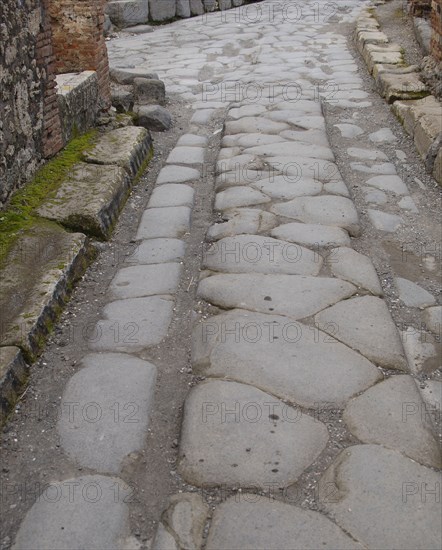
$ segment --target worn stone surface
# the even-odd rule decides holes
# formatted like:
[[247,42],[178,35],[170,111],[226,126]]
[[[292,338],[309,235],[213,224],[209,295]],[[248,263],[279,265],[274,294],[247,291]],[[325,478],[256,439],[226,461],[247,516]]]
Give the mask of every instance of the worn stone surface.
[[400,216],[386,212],[381,211],[372,209],[366,209],[370,220],[376,229],[387,232],[393,232],[402,224],[403,220]]
[[153,191],[148,204],[149,208],[160,207],[185,206],[192,207],[194,199],[194,191],[190,186],[181,184],[167,184],[160,186]]
[[217,210],[228,210],[226,209],[262,204],[270,202],[270,198],[261,192],[251,188],[243,186],[237,186],[239,187],[230,188],[220,192],[216,195],[214,208]]
[[289,241],[316,248],[325,246],[350,245],[350,238],[347,232],[343,229],[336,227],[316,224],[290,223],[275,227],[271,232],[272,236]]
[[[291,141],[287,142],[261,145],[245,149],[243,153],[262,156],[276,156],[278,155],[294,157],[298,155],[308,157],[312,152],[312,145],[309,143],[305,143],[301,141]],[[314,154],[315,158],[320,158],[333,161],[335,159],[330,147],[316,145],[314,149]]]
[[434,296],[424,289],[412,281],[399,277],[395,278],[395,284],[398,290],[399,297],[404,304],[409,307],[419,307],[421,308],[433,305],[436,303]]
[[87,234],[104,239],[108,239],[131,187],[131,179],[126,171],[122,167],[114,165],[104,167],[104,166],[85,163],[78,163],[72,170],[69,175],[61,184],[55,196],[47,200],[37,211],[40,216],[53,220],[73,230],[81,231]]
[[350,401],[344,412],[343,418],[352,433],[362,442],[378,444],[391,449],[399,451],[416,461],[430,467],[440,468],[442,464],[442,456],[423,402],[416,384],[411,376],[404,375],[391,377],[369,389],[359,396]]
[[196,180],[200,177],[200,173],[197,169],[188,167],[178,166],[164,166],[161,170],[157,178],[157,184],[172,183],[181,183]]
[[322,191],[323,187],[322,182],[307,178],[303,178],[298,181],[290,181],[284,176],[277,176],[266,180],[262,180],[252,183],[252,186],[258,190],[264,193],[273,199],[294,199],[295,197],[317,195]]
[[166,162],[169,164],[201,164],[204,160],[204,148],[201,147],[177,146],[171,152],[168,157]]
[[199,494],[191,493],[180,493],[172,496],[169,501],[169,506],[162,516],[162,520],[169,530],[174,533],[174,537],[181,548],[191,548],[198,549],[202,547],[203,541],[203,533],[209,509],[207,505]]
[[126,263],[143,265],[148,264],[156,264],[168,262],[179,262],[184,257],[185,251],[185,243],[179,239],[167,238],[158,238],[156,239],[148,239],[133,247],[126,259]]
[[319,513],[281,502],[245,493],[240,500],[232,497],[218,506],[213,517],[206,546],[208,550],[236,549],[251,550],[315,550],[319,548],[330,549],[363,549],[362,545],[353,540],[331,521]]
[[309,417],[269,395],[251,386],[225,381],[208,381],[195,387],[186,399],[180,449],[179,469],[185,480],[198,486],[231,486],[252,487],[268,479],[283,487],[293,483],[320,453],[328,442],[328,433],[324,424]]
[[158,73],[148,72],[145,68],[137,67],[125,69],[121,68],[111,68],[109,72],[111,79],[117,83],[122,84],[133,84],[135,78],[158,79]]
[[176,0],[158,0],[156,1],[149,2],[150,6],[150,18],[154,21],[162,22],[174,18],[176,14]]
[[[86,475],[86,476],[51,482],[42,498],[38,498],[26,515],[17,534],[13,548],[17,550],[32,548],[50,548],[62,550],[76,550],[80,548],[87,548],[93,550],[101,550],[105,548],[118,548],[119,542],[129,534],[129,515],[128,506],[125,502],[133,490],[120,478],[97,475]],[[116,490],[118,490],[119,498],[115,499]]]
[[156,534],[152,544],[152,550],[180,550],[174,537],[166,528],[161,522],[158,525]]
[[430,94],[429,90],[426,86],[420,79],[417,73],[398,74],[394,74],[383,72],[378,75],[377,80],[378,85],[383,96],[384,96],[388,103],[392,103],[398,99],[405,100],[422,98]]
[[210,270],[231,273],[279,273],[303,275],[318,275],[322,265],[322,258],[310,250],[296,244],[263,236],[249,235],[241,235],[233,237],[226,237],[209,246],[205,251],[203,257],[203,266]]
[[244,274],[221,274],[208,277],[200,282],[198,290],[200,297],[224,308],[233,308],[238,307],[264,313],[284,314],[298,320],[307,317],[342,299],[350,297],[357,289],[349,283],[335,279],[304,276],[288,275]]
[[[69,380],[62,398],[61,416],[58,423],[58,430],[64,451],[80,466],[94,469],[98,472],[117,473],[120,469],[124,458],[132,452],[142,448],[146,436],[156,377],[156,367],[152,364],[129,355],[108,353],[87,355],[82,361],[84,367]],[[65,403],[75,404],[70,407],[63,407]]]
[[427,327],[433,332],[437,335],[441,335],[442,325],[442,306],[429,307],[429,308],[425,310],[424,315],[424,321]]
[[171,294],[175,293],[178,287],[181,269],[180,263],[162,263],[160,264],[141,265],[121,268],[110,283],[108,292],[111,299],[118,299],[133,298],[145,296]]
[[440,474],[409,459],[397,452],[375,445],[360,445],[344,449],[320,480],[319,491],[326,491],[328,484],[332,483],[335,488],[334,499],[325,500],[322,505],[338,525],[368,548],[393,548],[426,550],[439,548],[442,535],[442,526],[440,519],[442,512],[440,499],[433,491],[440,492]]
[[350,248],[346,247],[339,247],[331,250],[329,255],[327,255],[327,262],[332,272],[335,276],[351,282],[357,286],[367,290],[375,295],[382,295],[382,290],[378,276],[371,260],[366,256],[357,252]]
[[320,328],[342,342],[357,350],[370,360],[379,365],[387,368],[403,370],[407,370],[407,364],[398,331],[392,320],[387,306],[383,300],[377,297],[363,296],[340,302],[316,315],[315,319]]
[[106,10],[113,24],[120,28],[128,27],[134,25],[145,23],[147,23],[149,14],[149,7],[148,3],[141,0],[112,0],[107,3]]
[[108,351],[133,353],[141,350],[146,347],[158,344],[166,336],[172,317],[173,300],[166,296],[149,296],[151,297],[133,298],[111,302],[104,307],[103,312],[104,319],[98,322],[87,343],[89,348],[95,351]]
[[216,223],[208,229],[206,236],[209,240],[215,240],[226,237],[241,234],[256,234],[268,231],[277,225],[277,219],[275,215],[258,209],[245,208],[229,209],[223,213],[222,223]]
[[135,176],[140,168],[151,153],[152,145],[151,137],[146,129],[132,126],[116,129],[101,135],[97,140],[93,149],[83,154],[86,161],[93,164],[110,165],[117,165],[122,167],[128,172],[131,177]]
[[137,125],[153,131],[166,131],[170,129],[173,122],[170,113],[163,107],[159,105],[144,105],[136,107],[136,119]]
[[375,176],[367,180],[366,184],[388,192],[392,192],[399,195],[409,195],[408,188],[400,177],[396,175],[384,175],[382,176]]
[[352,202],[348,198],[333,196],[322,196],[320,197],[301,197],[288,202],[274,205],[270,210],[276,214],[290,218],[296,219],[305,223],[320,223],[326,225],[341,227],[347,230],[353,236],[358,236],[360,232],[359,220],[357,212]]
[[415,374],[430,374],[434,371],[440,368],[442,358],[440,342],[437,343],[438,333],[434,339],[431,334],[424,332],[423,327],[419,329],[409,325],[406,330],[401,331],[401,337],[406,357],[408,361],[408,366],[410,371]]
[[232,134],[249,133],[277,134],[284,130],[288,130],[290,128],[288,124],[279,122],[275,122],[261,117],[244,117],[237,121],[229,121],[225,123],[225,134],[228,135]]
[[191,208],[183,206],[176,207],[148,208],[143,215],[138,230],[136,239],[145,239],[162,237],[175,238],[181,237],[190,229]]
[[207,376],[232,379],[241,382],[251,384],[280,398],[310,408],[332,402],[337,407],[343,406],[350,397],[369,387],[381,378],[380,372],[368,360],[323,332],[283,316],[259,314],[242,310],[236,310],[212,317],[195,326],[193,331],[192,360],[195,372]]
[[133,79],[133,90],[135,101],[138,105],[146,105],[150,104],[159,105],[164,105],[166,100],[165,86],[163,81],[156,79],[150,79],[139,77]]

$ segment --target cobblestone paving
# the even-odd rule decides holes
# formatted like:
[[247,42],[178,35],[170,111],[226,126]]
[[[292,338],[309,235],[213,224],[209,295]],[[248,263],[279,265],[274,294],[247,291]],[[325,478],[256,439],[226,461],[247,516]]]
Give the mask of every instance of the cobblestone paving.
[[[117,273],[107,292],[108,302],[97,325],[102,328],[118,321],[143,327],[135,341],[100,338],[83,359],[83,369],[68,382],[63,400],[72,402],[119,401],[140,403],[138,424],[59,422],[62,448],[75,463],[96,473],[69,480],[70,486],[92,491],[104,483],[125,490],[119,475],[125,457],[142,446],[153,403],[156,365],[138,358],[139,351],[159,343],[167,333],[191,220],[194,197],[191,182],[203,174],[209,122],[214,115],[226,117],[216,169],[215,210],[222,212],[222,221],[209,228],[197,298],[224,310],[195,322],[192,347],[192,369],[205,380],[191,389],[186,400],[179,449],[178,471],[190,488],[188,493],[176,495],[163,515],[152,549],[200,548],[204,539],[205,549],[305,549],[309,548],[438,549],[441,543],[440,451],[424,406],[397,329],[382,296],[382,289],[370,258],[351,249],[353,240],[361,234],[360,220],[329,143],[320,100],[335,102],[345,113],[338,128],[349,141],[353,165],[379,204],[383,193],[394,193],[400,201],[409,196],[407,187],[378,146],[382,135],[372,135],[373,150],[358,149],[355,139],[363,130],[348,121],[351,113],[371,107],[340,25],[353,21],[364,3],[351,0],[341,2],[263,3],[174,23],[148,34],[117,39],[108,44],[113,67],[143,67],[159,74],[169,91],[191,102],[191,133],[182,136],[166,160],[136,234],[139,250]],[[64,491],[56,512],[42,499],[25,515],[14,548],[128,548],[128,505],[120,499],[101,500],[99,506],[81,506]],[[311,511],[283,497],[291,486],[302,486],[304,476],[316,470],[325,455],[333,457],[321,478]],[[330,404],[342,413],[352,445],[331,451],[329,427],[320,412]],[[374,208],[368,213],[375,227],[391,232],[405,220]],[[428,309],[428,320],[436,325],[440,311],[429,295],[416,293],[400,282],[399,288]],[[198,490],[222,486],[233,492],[214,509],[208,508]]]

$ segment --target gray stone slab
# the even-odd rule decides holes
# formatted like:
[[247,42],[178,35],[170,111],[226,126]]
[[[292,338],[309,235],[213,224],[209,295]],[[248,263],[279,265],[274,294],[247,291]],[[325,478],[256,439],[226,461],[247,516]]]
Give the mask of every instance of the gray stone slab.
[[334,498],[324,500],[325,509],[338,525],[368,548],[390,548],[412,550],[439,550],[442,537],[442,524],[440,520],[442,515],[441,500],[437,494],[440,490],[440,474],[405,457],[399,453],[376,445],[359,445],[344,449],[320,481],[319,491],[327,493],[331,483],[334,488]]
[[251,386],[228,381],[206,381],[193,389],[186,399],[179,457],[179,471],[186,481],[198,486],[239,486],[245,488],[256,486],[269,479],[282,487],[292,484],[323,450],[328,440],[328,433],[324,424],[287,405],[274,397]]
[[159,522],[156,534],[152,544],[152,550],[180,550],[174,537],[166,528],[163,523]]
[[236,187],[229,188],[216,194],[214,206],[215,210],[224,210],[246,206],[257,205],[267,203],[271,200],[268,196],[255,189],[244,186],[238,186]]
[[162,0],[155,2],[150,2],[150,20],[160,22],[169,20],[175,17],[176,13],[176,0]]
[[275,156],[266,158],[266,162],[272,169],[281,173],[288,179],[292,181],[296,181],[302,177],[311,178],[325,183],[338,180],[342,180],[339,170],[336,164],[328,160],[314,157],[314,149],[312,149],[311,157],[297,155],[296,157],[290,156]]
[[322,190],[323,186],[322,183],[311,178],[302,178],[297,181],[292,181],[284,176],[275,176],[271,178],[261,180],[251,184],[253,187],[266,194],[273,199],[284,199],[288,200],[303,196],[310,196],[319,194]]
[[87,355],[82,361],[84,368],[79,371],[69,380],[61,399],[61,413],[57,426],[63,449],[76,464],[102,472],[116,473],[120,471],[123,461],[127,455],[142,448],[146,437],[156,378],[156,367],[152,364],[129,355],[108,353]]
[[341,302],[321,312],[315,316],[315,321],[319,324],[319,328],[330,334],[340,341],[358,351],[370,360],[383,367],[392,369],[407,370],[407,364],[398,331],[392,319],[387,306],[383,300],[377,297],[365,296]]
[[415,203],[411,197],[410,196],[406,196],[399,200],[398,205],[402,209],[410,211],[414,213],[418,213],[419,211]]
[[307,130],[285,130],[280,132],[279,136],[286,139],[291,140],[297,141],[299,140],[310,143],[313,145],[329,146],[329,141],[326,133],[324,130],[312,129]]
[[166,166],[162,168],[158,176],[156,181],[157,185],[167,183],[179,183],[198,180],[200,176],[199,170],[192,168],[180,166]]
[[402,224],[403,220],[400,216],[377,210],[371,209],[366,209],[370,220],[376,229],[387,232],[394,232]]
[[394,376],[376,385],[351,401],[345,409],[343,418],[352,433],[362,442],[378,444],[391,449],[399,451],[418,462],[431,467],[440,468],[442,464],[442,456],[437,442],[434,436],[431,423],[426,413],[425,406],[416,384],[411,376]]
[[282,399],[321,412],[319,406],[332,403],[335,409],[343,407],[349,398],[368,388],[383,377],[378,369],[365,358],[323,332],[283,316],[261,314],[243,310],[235,310],[212,317],[194,326],[192,349],[192,364],[195,373],[216,378],[226,378],[253,385]]
[[244,274],[221,274],[206,278],[200,282],[198,290],[199,296],[208,301],[225,308],[242,308],[264,313],[269,313],[287,315],[296,319],[301,319],[309,316],[340,300],[350,297],[357,289],[351,284],[337,279],[290,275]]
[[247,105],[244,105],[238,108],[231,108],[228,112],[228,117],[236,120],[245,117],[254,117],[259,115],[262,113],[267,111],[266,106],[258,104],[251,104]]
[[331,250],[327,258],[327,262],[332,272],[335,276],[348,281],[370,292],[375,295],[381,296],[383,293],[377,273],[371,260],[366,256],[357,252],[350,248],[346,247],[339,247]]
[[175,207],[149,208],[144,212],[137,232],[136,239],[145,239],[163,237],[175,238],[182,237],[190,228],[191,211],[190,207],[179,206]]
[[429,306],[435,305],[436,301],[433,295],[412,281],[397,276],[394,281],[398,291],[400,300],[408,307],[416,307],[423,308]]
[[366,181],[366,184],[375,187],[384,191],[391,192],[400,195],[408,195],[409,193],[408,188],[400,177],[396,175],[388,175],[384,176],[376,176],[371,178]]
[[393,163],[383,163],[371,165],[372,166],[361,163],[355,163],[350,163],[350,166],[353,170],[365,173],[375,174],[392,175],[396,175],[396,169]]
[[440,368],[441,359],[440,352],[440,346],[434,340],[431,335],[424,331],[424,326],[418,329],[410,325],[406,330],[401,331],[401,338],[410,370],[414,374],[422,374],[429,375],[434,371]]
[[[284,138],[277,135],[269,135],[257,133],[252,133],[248,134],[239,134],[236,143],[239,147],[248,148],[256,146],[284,142],[285,140]],[[230,138],[234,136],[226,136]]]
[[176,146],[171,152],[168,157],[166,162],[169,164],[201,164],[204,160],[204,155],[205,149],[201,147],[191,146]]
[[287,123],[275,122],[262,117],[244,117],[236,121],[229,121],[225,123],[225,135],[244,133],[278,134],[282,131],[291,128]]
[[331,181],[324,184],[323,188],[326,193],[340,195],[345,197],[350,198],[350,193],[346,184],[341,179],[336,181]]
[[308,249],[297,244],[264,236],[250,235],[241,235],[232,237],[226,237],[208,246],[203,255],[203,267],[215,271],[230,273],[280,273],[302,275],[317,275],[322,267],[322,257]]
[[376,160],[388,160],[388,157],[383,152],[378,150],[358,148],[354,147],[347,148],[348,155],[361,159]]
[[174,294],[178,287],[180,278],[181,266],[179,263],[163,263],[159,264],[140,265],[121,268],[116,274],[109,286],[108,291],[110,298],[114,300],[156,295]]
[[213,517],[206,546],[207,550],[222,550],[231,549],[254,550],[292,550],[345,549],[363,549],[361,545],[348,536],[343,531],[327,518],[318,512],[307,510],[265,497],[244,493],[240,498],[232,497],[218,506]]
[[[280,155],[285,156],[291,156],[296,157],[296,155],[305,156],[309,156],[312,152],[312,144],[300,141],[286,141],[288,142],[262,145],[257,146],[245,149],[245,153],[261,156],[276,156]],[[333,153],[330,148],[326,146],[316,145],[314,148],[314,153],[315,157],[333,161],[334,157]]]
[[147,23],[149,15],[149,7],[148,3],[141,0],[114,0],[107,2],[106,11],[112,22],[114,24],[118,27],[122,28],[135,25],[142,23]]
[[82,154],[85,161],[93,164],[108,165],[117,165],[125,169],[130,176],[134,177],[142,166],[150,154],[152,149],[152,141],[148,131],[144,128],[132,126],[128,126],[115,129],[100,135],[92,149]]
[[277,225],[277,220],[275,215],[258,209],[245,208],[226,210],[223,214],[223,221],[220,223],[216,223],[209,228],[206,235],[209,240],[215,240],[226,237],[242,234],[256,234],[266,232]]
[[129,514],[127,502],[130,498],[132,490],[125,482],[118,478],[98,475],[88,475],[86,476],[56,481],[50,480],[44,494],[36,501],[27,513],[20,527],[15,540],[14,550],[35,549],[77,550],[83,548],[94,550],[102,550],[106,548],[118,548],[120,543],[129,533]]
[[190,0],[177,0],[176,5],[176,16],[180,18],[187,18],[191,16],[190,4]]
[[207,137],[193,134],[183,134],[179,139],[177,143],[177,146],[184,146],[205,147],[207,144]]
[[[134,79],[139,77],[151,79],[155,78],[159,79],[157,73],[149,72],[144,68],[138,67],[124,69],[120,68],[110,68],[110,79],[120,84],[132,84]],[[149,30],[154,30],[151,26]]]
[[316,248],[334,246],[338,245],[349,246],[351,241],[349,235],[345,230],[338,227],[317,224],[297,223],[292,223],[280,225],[271,231],[271,235],[277,238]]
[[55,196],[48,199],[37,211],[40,216],[55,221],[73,230],[78,230],[90,235],[104,239],[108,239],[131,187],[131,178],[124,168],[115,165],[107,166],[96,165],[85,163],[77,163],[66,179],[61,184]]
[[429,307],[429,308],[425,310],[424,315],[424,321],[428,329],[429,329],[437,335],[441,335],[442,325],[442,306]]
[[211,118],[214,113],[215,109],[200,109],[195,112],[191,118],[191,123],[201,125],[207,125]]
[[166,296],[152,296],[150,297],[134,298],[123,300],[118,300],[107,304],[103,310],[103,320],[99,321],[92,331],[87,331],[84,337],[88,344],[89,349],[96,351],[109,351],[134,353],[140,351],[149,346],[156,345],[165,338],[172,318],[174,300]]
[[420,389],[422,395],[427,405],[425,412],[432,412],[437,417],[435,418],[440,420],[440,412],[442,409],[442,381],[436,380],[425,380],[425,387]]
[[172,116],[165,108],[160,105],[141,105],[136,107],[135,111],[136,115],[136,124],[152,131],[164,131],[169,130],[172,126]]
[[365,199],[367,202],[376,204],[381,205],[387,203],[388,199],[387,195],[383,191],[375,189],[369,187],[364,190],[364,195]]
[[155,188],[151,196],[148,205],[149,208],[158,207],[185,206],[192,207],[194,200],[194,189],[187,185],[179,184],[165,184]]
[[260,169],[261,167],[259,161],[254,155],[244,154],[233,156],[223,159],[219,159],[216,164],[216,174],[218,175],[224,172],[230,172],[234,171],[239,172],[245,171],[248,169]]
[[340,132],[342,137],[349,139],[355,138],[356,137],[364,133],[364,129],[363,131],[359,126],[353,124],[343,123],[341,124],[335,124],[334,126],[338,128]]
[[157,264],[169,262],[178,262],[183,259],[185,252],[185,243],[180,240],[170,238],[146,239],[134,247],[126,259],[125,258],[126,263],[142,265],[151,264]]
[[382,143],[386,142],[388,143],[392,143],[397,141],[397,138],[393,133],[390,128],[381,128],[381,129],[375,132],[369,134],[369,137],[370,141],[377,143]]
[[272,206],[271,211],[278,215],[312,224],[321,224],[339,227],[345,229],[353,236],[359,236],[360,230],[358,215],[352,201],[344,197],[334,196],[322,196],[318,197],[300,197],[284,203],[276,204]]
[[166,99],[165,85],[163,81],[156,79],[149,79],[141,77],[136,77],[133,81],[133,91],[136,105],[165,105]]

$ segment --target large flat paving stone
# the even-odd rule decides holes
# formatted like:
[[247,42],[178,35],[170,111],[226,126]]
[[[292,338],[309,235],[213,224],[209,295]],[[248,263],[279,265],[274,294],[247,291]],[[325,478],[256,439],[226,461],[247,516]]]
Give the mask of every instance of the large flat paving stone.
[[172,318],[173,306],[173,298],[166,296],[149,296],[151,297],[133,298],[122,300],[117,300],[106,305],[103,310],[103,320],[99,321],[87,339],[89,348],[95,351],[119,351],[133,353],[141,350],[146,347],[158,344],[165,338]]
[[426,309],[424,313],[424,321],[427,327],[433,332],[437,335],[441,336],[442,324],[442,306],[434,306]]
[[78,230],[90,235],[104,239],[108,239],[131,187],[131,178],[123,168],[115,165],[103,166],[85,163],[78,163],[72,170],[69,175],[62,183],[55,196],[47,200],[37,211],[40,216],[55,221],[72,230]]
[[207,231],[207,238],[211,240],[216,240],[221,238],[243,234],[256,234],[263,233],[268,231],[277,225],[277,219],[275,215],[262,210],[250,208],[237,208],[225,211],[221,222],[213,224]]
[[208,269],[228,273],[279,273],[301,275],[318,275],[322,265],[322,258],[312,251],[297,244],[262,236],[252,235],[242,235],[233,237],[226,237],[210,245],[204,253],[203,266]]
[[366,547],[378,549],[431,550],[439,549],[442,538],[442,512],[440,494],[440,474],[405,457],[400,453],[375,445],[360,445],[344,449],[320,481],[320,491],[326,491],[330,484],[335,487],[334,498],[324,502],[324,507],[337,524]]
[[267,203],[271,200],[268,196],[255,189],[244,186],[239,186],[227,189],[216,194],[215,202],[214,206],[215,210],[224,210],[246,206],[257,205]]
[[126,260],[127,263],[140,265],[153,264],[172,262],[178,262],[183,259],[185,252],[185,244],[182,240],[170,238],[158,238],[156,239],[148,239],[141,242],[133,248]]
[[385,302],[380,298],[368,296],[364,296],[341,302],[317,314],[315,320],[321,329],[328,333],[347,345],[358,351],[370,360],[382,367],[403,370],[407,370],[407,363],[399,334]]
[[269,315],[240,310],[230,312],[211,317],[194,327],[192,345],[192,362],[194,371],[205,376],[230,379],[253,385],[278,397],[308,408],[315,408],[320,404],[332,402],[337,409],[343,407],[349,398],[368,388],[382,378],[380,371],[362,356],[323,332],[283,316]]
[[194,191],[190,186],[182,184],[166,184],[158,187],[154,190],[150,198],[148,206],[151,208],[156,207],[162,207],[185,206],[191,207],[193,205],[194,197]]
[[366,184],[384,191],[390,192],[394,193],[398,195],[408,195],[409,193],[408,189],[406,185],[400,177],[396,175],[384,175],[380,176],[375,176],[367,180]]
[[340,227],[347,230],[353,236],[359,236],[360,230],[358,215],[353,203],[350,199],[344,197],[334,196],[321,196],[319,197],[300,197],[284,203],[275,204],[271,209],[272,212],[278,215],[298,220],[305,223],[318,224]]
[[201,164],[204,160],[204,155],[205,149],[201,147],[189,146],[178,146],[173,149],[169,155],[166,161],[169,164]]
[[149,414],[152,404],[156,378],[156,367],[152,364],[129,355],[106,353],[88,355],[81,361],[85,368],[77,372],[69,381],[63,394],[61,416],[57,426],[63,449],[72,460],[83,467],[92,468],[99,472],[118,473],[124,458],[131,453],[143,447],[149,421]]
[[181,183],[191,181],[195,181],[199,179],[200,175],[200,171],[194,168],[173,165],[169,165],[162,168],[158,176],[156,181],[157,185],[168,183]]
[[274,199],[284,199],[288,200],[296,198],[296,197],[317,195],[322,191],[323,187],[322,183],[311,178],[302,178],[296,181],[292,181],[284,176],[275,176],[275,177],[251,183],[253,187]]
[[290,242],[294,242],[303,245],[317,248],[322,247],[327,247],[340,245],[345,246],[349,246],[351,242],[347,231],[338,227],[315,224],[299,223],[293,222],[275,227],[270,233],[273,236]]
[[343,418],[352,433],[361,441],[365,443],[374,443],[401,452],[410,458],[422,464],[437,468],[442,467],[442,458],[440,449],[433,433],[424,402],[421,397],[417,386],[412,377],[407,375],[401,375],[392,377],[376,385],[351,401],[345,410]]
[[287,486],[294,482],[301,474],[318,456],[327,444],[329,434],[324,424],[287,405],[270,395],[248,385],[216,380],[204,382],[193,389],[186,399],[181,439],[179,469],[186,481],[198,486],[215,486],[219,485],[238,486],[244,488],[256,486],[266,480],[274,481],[280,486]]
[[129,512],[127,503],[133,490],[118,478],[99,475],[88,475],[86,476],[58,481],[51,481],[43,495],[37,499],[26,515],[15,538],[14,550],[37,549],[77,550],[83,548],[94,550],[117,548],[129,533]]
[[400,277],[394,279],[399,295],[400,300],[408,307],[416,307],[423,308],[429,306],[435,305],[436,301],[433,295],[412,281]]
[[265,162],[275,170],[278,171],[288,178],[292,178],[292,181],[301,178],[311,178],[324,183],[342,180],[339,170],[336,164],[328,160],[318,158],[314,156],[314,148],[312,148],[311,156],[302,156],[298,155],[294,157],[290,156],[278,156],[266,157]]
[[201,281],[198,288],[198,293],[200,297],[223,308],[241,308],[264,313],[287,315],[296,319],[301,319],[309,316],[337,302],[353,295],[356,289],[352,284],[337,279],[318,277],[290,275],[256,274],[221,274],[208,277]]
[[137,233],[136,239],[144,239],[164,237],[171,238],[179,238],[189,231],[191,216],[191,208],[184,206],[177,206],[175,207],[149,208],[143,213]]
[[119,128],[103,134],[98,138],[93,149],[83,154],[85,161],[92,164],[109,165],[117,165],[124,168],[128,173],[132,177],[136,176],[138,172],[151,153],[152,149],[152,141],[149,132],[144,128],[133,126],[126,126],[128,127]]
[[142,265],[126,267],[119,270],[110,284],[108,291],[111,300],[157,295],[174,294],[178,287],[180,277],[181,267],[180,263],[163,263],[159,264]]
[[206,546],[207,550],[226,550],[230,549],[253,550],[303,550],[336,549],[342,550],[351,549],[362,549],[363,547],[322,514],[257,495],[244,493],[239,499],[232,497],[218,506],[213,517]]
[[291,127],[288,124],[280,122],[275,122],[262,117],[244,117],[236,121],[229,121],[225,123],[225,129],[224,134],[226,135],[246,133],[279,134],[282,130],[287,130]]
[[327,262],[332,272],[335,276],[348,281],[378,296],[382,295],[382,290],[377,273],[372,262],[367,256],[363,255],[348,247],[340,247],[331,250],[327,258]]
[[[296,158],[297,155],[309,157],[312,152],[312,144],[299,141],[286,141],[288,142],[271,144],[261,145],[245,149],[244,152],[250,154],[261,156],[276,156],[280,155],[284,156],[288,156]],[[314,152],[315,157],[333,161],[334,157],[333,153],[329,147],[320,145],[315,145]]]
[[400,216],[386,212],[368,208],[367,211],[368,216],[371,222],[376,229],[387,232],[394,232],[402,224],[403,220]]

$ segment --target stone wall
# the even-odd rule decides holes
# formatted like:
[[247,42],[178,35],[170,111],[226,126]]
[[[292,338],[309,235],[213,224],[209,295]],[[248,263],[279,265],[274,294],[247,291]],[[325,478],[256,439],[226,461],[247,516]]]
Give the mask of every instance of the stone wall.
[[437,61],[442,62],[442,0],[432,0],[431,20],[432,30],[431,47],[430,45],[431,54]]

